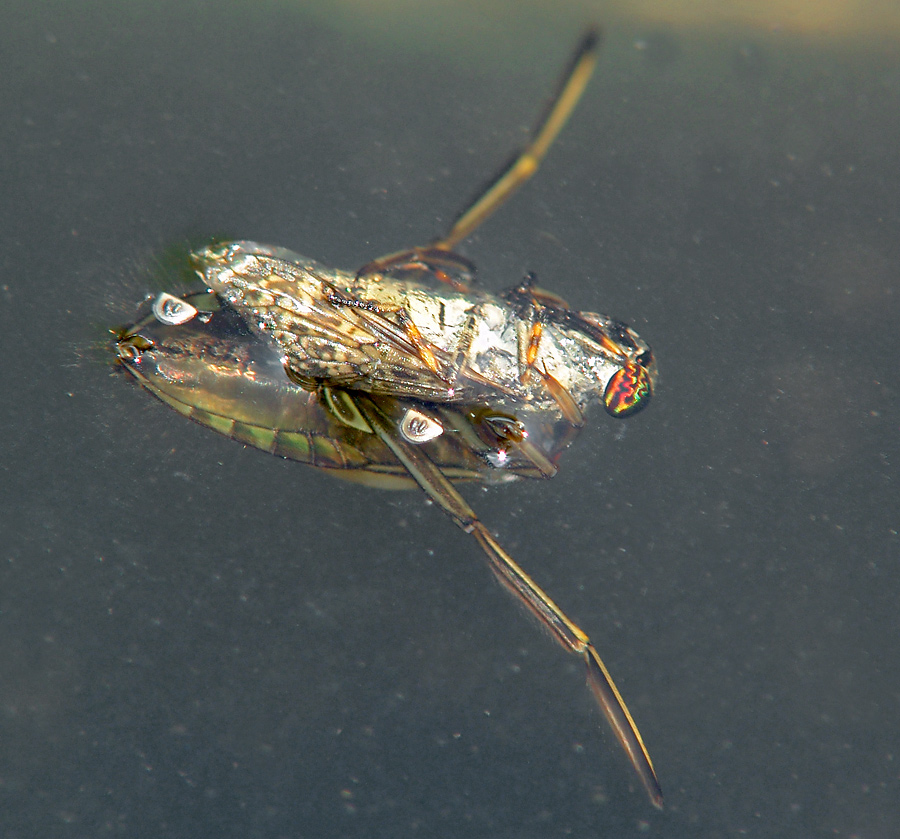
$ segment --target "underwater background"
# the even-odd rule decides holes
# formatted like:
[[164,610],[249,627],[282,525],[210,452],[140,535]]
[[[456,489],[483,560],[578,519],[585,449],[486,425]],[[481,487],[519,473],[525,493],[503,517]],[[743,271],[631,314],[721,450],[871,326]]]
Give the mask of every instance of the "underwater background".
[[[900,15],[890,3],[745,3],[732,15],[709,3],[318,2],[8,2],[0,9],[3,187],[0,197],[0,674],[0,832],[5,837],[564,837],[894,837],[900,820],[900,510],[897,480],[900,433]],[[585,25],[595,20],[606,32],[598,69],[579,107],[535,178],[460,248],[492,291],[515,285],[528,271],[576,307],[626,320],[653,346],[661,377],[649,409],[621,422],[596,409],[554,479],[463,492],[510,553],[593,639],[636,718],[666,794],[666,810],[654,811],[584,688],[582,662],[564,655],[494,582],[476,545],[417,493],[377,492],[256,452],[183,420],[114,371],[108,329],[127,323],[165,274],[170,254],[210,235],[261,240],[349,270],[383,254],[431,240],[524,140]]]

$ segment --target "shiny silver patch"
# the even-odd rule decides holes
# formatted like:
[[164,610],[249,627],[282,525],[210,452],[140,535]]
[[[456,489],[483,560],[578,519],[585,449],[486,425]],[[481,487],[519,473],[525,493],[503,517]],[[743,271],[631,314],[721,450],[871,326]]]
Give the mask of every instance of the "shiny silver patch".
[[508,465],[509,457],[507,450],[503,449],[498,449],[495,451],[490,451],[485,454],[485,458],[492,467],[499,468],[503,468]]
[[189,321],[197,315],[198,310],[184,300],[173,295],[163,292],[157,296],[152,305],[152,312],[155,318],[160,322],[167,325],[180,325]]
[[407,441],[416,444],[422,444],[434,439],[441,435],[444,430],[440,423],[415,409],[408,409],[400,424],[400,432]]

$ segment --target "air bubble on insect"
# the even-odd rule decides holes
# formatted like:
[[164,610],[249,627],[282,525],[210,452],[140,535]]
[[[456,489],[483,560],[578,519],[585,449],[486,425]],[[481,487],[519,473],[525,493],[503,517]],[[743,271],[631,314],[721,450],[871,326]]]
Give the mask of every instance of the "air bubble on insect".
[[152,312],[158,321],[164,324],[173,326],[183,324],[194,318],[198,312],[196,308],[182,299],[168,293],[163,292],[157,296],[152,305]]
[[489,452],[485,454],[486,460],[493,466],[497,468],[502,468],[508,464],[509,458],[507,450],[503,449],[497,449],[499,450]]
[[408,409],[399,425],[401,433],[406,440],[415,444],[422,444],[434,439],[442,434],[444,429],[438,422],[419,411],[414,409]]

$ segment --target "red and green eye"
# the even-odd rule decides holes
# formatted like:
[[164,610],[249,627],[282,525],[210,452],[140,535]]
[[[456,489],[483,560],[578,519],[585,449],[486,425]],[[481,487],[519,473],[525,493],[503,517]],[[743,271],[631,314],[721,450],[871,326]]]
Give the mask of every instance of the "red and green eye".
[[606,387],[603,398],[604,406],[609,414],[618,418],[623,418],[632,414],[643,408],[649,400],[651,392],[651,381],[650,374],[646,368],[634,362],[628,362],[611,377]]

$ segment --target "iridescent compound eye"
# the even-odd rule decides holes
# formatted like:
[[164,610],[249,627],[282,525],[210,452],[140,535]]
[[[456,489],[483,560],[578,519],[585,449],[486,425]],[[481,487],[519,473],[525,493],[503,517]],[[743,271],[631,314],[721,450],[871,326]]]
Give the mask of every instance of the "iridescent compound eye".
[[603,400],[607,412],[614,417],[623,418],[632,414],[643,408],[648,403],[651,392],[651,381],[650,374],[646,368],[633,362],[628,362],[610,378],[604,393]]

